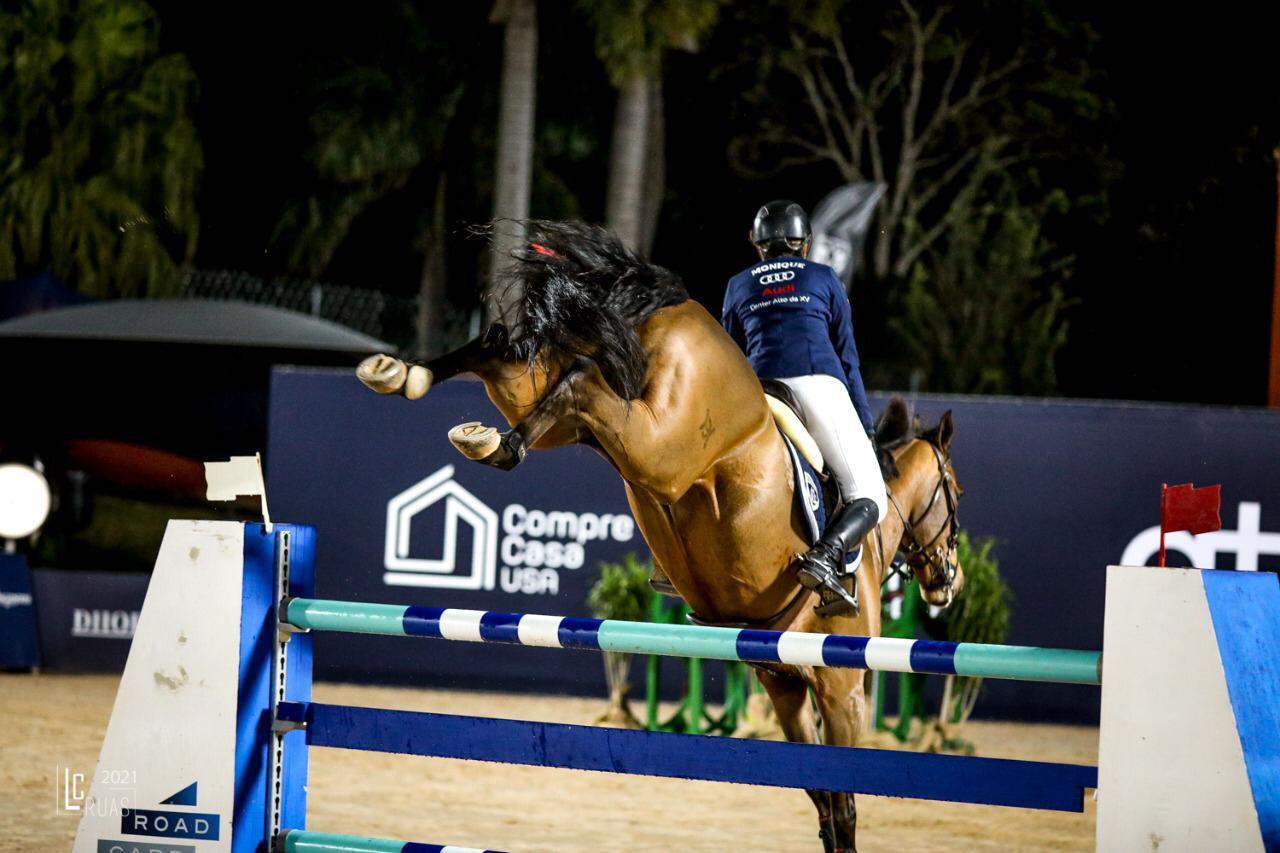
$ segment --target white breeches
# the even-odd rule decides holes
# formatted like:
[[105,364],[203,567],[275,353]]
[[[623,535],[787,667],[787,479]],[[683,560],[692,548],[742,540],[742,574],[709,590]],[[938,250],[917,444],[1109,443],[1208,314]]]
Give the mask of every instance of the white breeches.
[[836,478],[842,500],[847,501],[858,498],[869,498],[877,504],[881,520],[888,515],[886,489],[875,452],[854,407],[845,384],[835,377],[826,375],[808,375],[779,379],[791,389],[800,402],[801,416],[823,455],[828,471]]

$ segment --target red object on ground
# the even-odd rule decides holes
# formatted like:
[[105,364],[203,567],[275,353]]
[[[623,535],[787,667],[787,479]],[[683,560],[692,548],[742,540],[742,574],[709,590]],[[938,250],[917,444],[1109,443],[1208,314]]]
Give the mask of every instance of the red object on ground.
[[1165,536],[1166,532],[1189,531],[1194,535],[1221,530],[1220,507],[1220,485],[1197,488],[1191,483],[1171,486],[1162,483],[1161,502],[1161,533],[1159,565],[1165,567]]

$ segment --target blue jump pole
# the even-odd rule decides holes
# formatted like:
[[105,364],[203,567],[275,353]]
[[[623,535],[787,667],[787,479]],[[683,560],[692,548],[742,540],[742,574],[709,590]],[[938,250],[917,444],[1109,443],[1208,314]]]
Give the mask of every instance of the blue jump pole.
[[634,622],[442,608],[291,598],[282,609],[282,621],[297,628],[397,636],[417,636],[459,641],[500,643],[559,648],[572,648],[761,663],[776,663],[1097,685],[1101,684],[1101,652],[1092,651],[791,632]]
[[281,717],[305,723],[307,745],[533,766],[819,790],[1078,812],[1083,810],[1085,788],[1097,788],[1097,769],[1088,766],[668,733],[332,705],[313,703],[280,703]]

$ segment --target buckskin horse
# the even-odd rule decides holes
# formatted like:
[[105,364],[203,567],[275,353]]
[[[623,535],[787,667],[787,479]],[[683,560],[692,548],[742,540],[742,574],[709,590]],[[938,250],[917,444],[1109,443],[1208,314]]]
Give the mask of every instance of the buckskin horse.
[[[503,432],[474,423],[453,428],[449,438],[465,456],[486,464],[512,469],[529,450],[578,443],[596,448],[622,476],[635,519],[659,567],[703,622],[788,630],[875,636],[880,632],[880,586],[890,560],[901,547],[926,601],[946,606],[959,591],[964,578],[956,556],[956,505],[961,491],[947,452],[954,428],[949,412],[927,433],[914,428],[900,399],[881,417],[877,436],[894,509],[865,540],[863,564],[855,576],[862,608],[857,614],[823,618],[811,610],[817,594],[801,588],[789,564],[809,546],[795,497],[793,462],[748,361],[713,317],[689,296],[674,273],[642,261],[604,229],[582,223],[528,222],[529,243],[515,254],[505,280],[519,292],[511,327],[496,322],[482,336],[425,364],[410,364],[388,356],[372,356],[360,365],[357,376],[374,390],[418,399],[434,384],[466,371],[477,375],[510,428]],[[811,689],[826,744],[854,746],[865,720],[864,671],[779,665],[757,670],[788,740],[817,744],[820,738],[808,696]],[[825,851],[854,850],[856,813],[853,795],[808,791],[817,809]]]

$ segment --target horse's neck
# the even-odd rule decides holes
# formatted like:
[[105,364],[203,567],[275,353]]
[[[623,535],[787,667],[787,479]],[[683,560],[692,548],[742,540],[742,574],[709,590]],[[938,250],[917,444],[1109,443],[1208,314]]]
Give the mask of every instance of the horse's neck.
[[881,541],[880,552],[880,568],[882,576],[893,556],[900,548],[902,539],[906,532],[906,521],[916,510],[922,498],[927,479],[922,466],[914,463],[914,451],[922,442],[919,438],[904,447],[896,457],[899,474],[885,484],[890,498],[887,516],[880,521],[879,528]]

